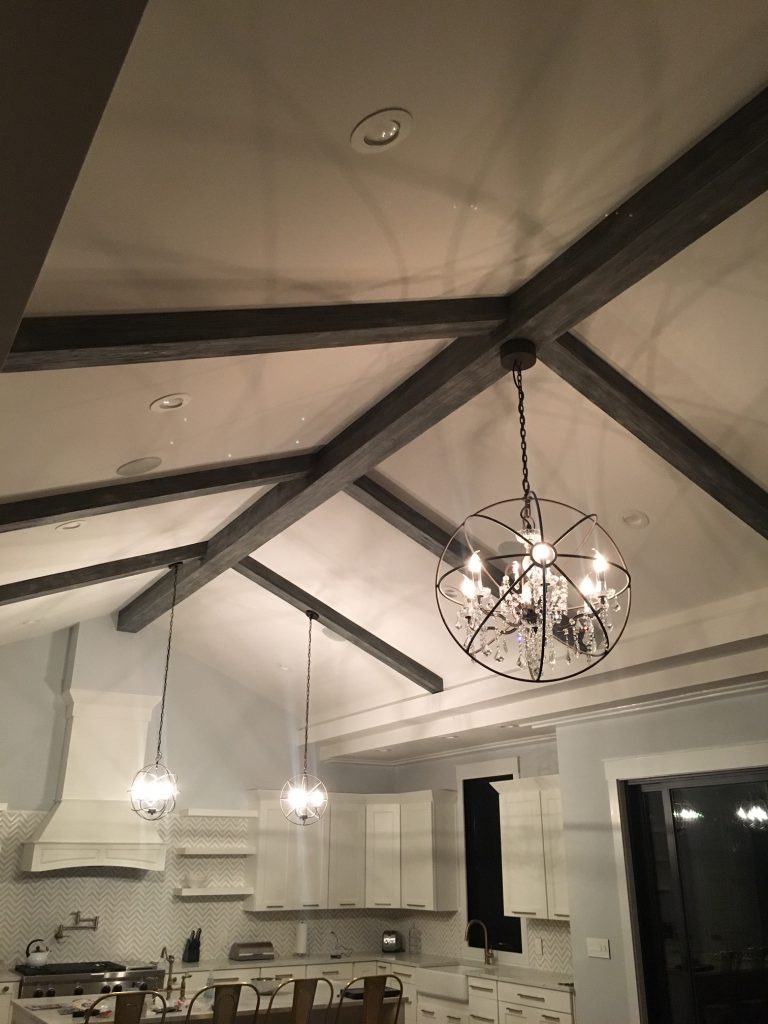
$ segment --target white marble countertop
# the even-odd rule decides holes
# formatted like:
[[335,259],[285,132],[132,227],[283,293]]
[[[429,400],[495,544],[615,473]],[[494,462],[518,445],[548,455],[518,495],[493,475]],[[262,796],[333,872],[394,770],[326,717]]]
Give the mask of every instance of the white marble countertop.
[[196,963],[188,963],[176,960],[174,964],[174,975],[189,972],[215,973],[221,971],[239,970],[245,973],[251,969],[265,969],[296,965],[311,965],[337,963],[387,962],[425,968],[457,965],[459,961],[457,957],[452,958],[420,953],[383,953],[379,951],[355,951],[348,955],[333,958],[330,953],[302,956],[279,956],[269,960],[256,960],[202,959]]
[[465,973],[470,977],[481,979],[492,979],[503,982],[505,981],[552,990],[566,990],[565,986],[573,983],[573,976],[568,974],[544,971],[536,969],[503,964],[498,964],[486,967],[482,964],[476,964],[466,960],[453,967],[449,965],[441,968],[448,971],[460,973]]

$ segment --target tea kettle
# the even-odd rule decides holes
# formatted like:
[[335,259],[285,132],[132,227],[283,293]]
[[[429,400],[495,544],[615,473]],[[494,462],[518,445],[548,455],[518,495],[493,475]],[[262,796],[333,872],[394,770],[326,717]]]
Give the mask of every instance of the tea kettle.
[[25,954],[26,958],[26,964],[33,967],[40,967],[46,964],[50,955],[50,951],[48,947],[43,945],[44,939],[34,939],[29,942],[26,948]]

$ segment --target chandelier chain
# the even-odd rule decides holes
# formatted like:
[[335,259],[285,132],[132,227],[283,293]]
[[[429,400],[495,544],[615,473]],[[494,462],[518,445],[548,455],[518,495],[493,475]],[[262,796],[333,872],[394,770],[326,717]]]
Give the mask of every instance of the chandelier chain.
[[161,747],[169,669],[174,621],[174,617],[177,595],[177,590],[179,563],[174,563],[173,568],[173,581],[172,602],[170,612],[169,629],[166,654],[163,687],[161,701],[156,758],[156,763],[160,763],[162,759]]
[[517,362],[513,369],[513,378],[518,394],[518,409],[520,429],[520,439],[522,471],[523,504],[520,514],[524,529],[530,532],[533,528],[531,517],[531,496],[528,472],[527,439],[526,423],[524,405],[524,393],[522,379],[522,370]]
[[305,717],[304,742],[303,767],[304,776],[308,774],[308,741],[309,719],[310,695],[311,659],[312,637],[312,626],[314,616],[308,615],[309,624],[308,629],[307,671],[306,690]]

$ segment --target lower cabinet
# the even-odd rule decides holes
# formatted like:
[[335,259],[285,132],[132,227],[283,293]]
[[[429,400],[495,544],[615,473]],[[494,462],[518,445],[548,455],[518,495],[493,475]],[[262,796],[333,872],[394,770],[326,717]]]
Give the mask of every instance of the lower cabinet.
[[528,1024],[572,1024],[573,1020],[571,1013],[571,1000],[569,992],[544,989],[500,981],[498,988],[499,1024],[513,1024],[518,1021]]
[[392,975],[400,979],[403,986],[403,1016],[406,1024],[416,1024],[417,1018],[417,998],[416,981],[417,969],[413,967],[402,965],[392,962],[378,962],[377,967],[377,974]]
[[466,1004],[452,1001],[419,996],[417,1008],[417,1024],[468,1024],[469,1018],[469,1012]]
[[[307,965],[307,977],[318,978],[323,978],[330,982],[333,988],[333,1000],[337,1001],[340,991],[356,976],[355,965],[351,963],[330,962],[326,964]],[[328,988],[324,985],[318,985],[317,990],[316,1002],[322,1004],[328,1003]]]
[[468,1024],[498,1024],[499,1019],[498,1004],[497,981],[488,979],[468,977],[468,986],[469,1003],[468,1012]]
[[0,1024],[9,1024],[10,1018],[10,1007],[12,995],[15,996],[18,986],[11,983],[3,982],[0,985]]

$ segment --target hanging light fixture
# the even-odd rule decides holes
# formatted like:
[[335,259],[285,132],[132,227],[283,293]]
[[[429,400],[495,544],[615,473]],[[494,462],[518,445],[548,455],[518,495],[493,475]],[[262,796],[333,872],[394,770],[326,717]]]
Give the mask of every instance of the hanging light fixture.
[[561,502],[541,498],[530,488],[522,372],[536,363],[535,345],[525,340],[515,340],[502,347],[501,363],[512,372],[517,391],[522,469],[522,497],[491,504],[468,516],[449,539],[438,566],[435,587],[440,616],[453,639],[476,663],[500,675],[528,682],[553,682],[583,673],[601,661],[616,645],[625,627],[629,612],[631,579],[619,550],[596,517]]
[[283,814],[293,824],[304,826],[311,824],[320,819],[327,808],[328,796],[326,788],[320,779],[308,773],[308,743],[309,719],[311,663],[312,623],[320,617],[314,610],[307,610],[308,629],[307,669],[303,761],[303,770],[301,774],[293,777],[286,782],[281,792],[280,801]]
[[154,762],[143,767],[135,776],[130,790],[131,804],[133,811],[142,818],[153,821],[158,820],[173,811],[178,793],[177,778],[164,763],[161,748],[175,609],[176,601],[179,563],[173,565],[173,590],[160,711],[157,746]]
[[768,830],[768,803],[761,794],[754,794],[739,803],[735,812],[735,817],[740,824],[755,831],[763,831]]

